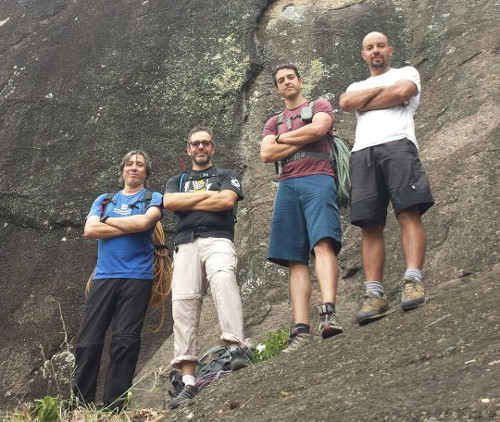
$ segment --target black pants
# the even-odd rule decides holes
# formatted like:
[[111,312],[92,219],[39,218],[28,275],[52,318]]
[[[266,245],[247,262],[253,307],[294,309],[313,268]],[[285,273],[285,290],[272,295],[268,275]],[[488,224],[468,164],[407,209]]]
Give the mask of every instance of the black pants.
[[131,387],[141,343],[140,335],[151,292],[152,280],[138,279],[100,279],[93,280],[86,303],[80,326],[75,349],[75,367],[73,393],[86,405],[95,402],[96,389],[106,330],[112,322],[112,335],[110,347],[110,361],[105,383],[103,400],[106,407],[113,409],[122,409],[124,397],[120,397]]

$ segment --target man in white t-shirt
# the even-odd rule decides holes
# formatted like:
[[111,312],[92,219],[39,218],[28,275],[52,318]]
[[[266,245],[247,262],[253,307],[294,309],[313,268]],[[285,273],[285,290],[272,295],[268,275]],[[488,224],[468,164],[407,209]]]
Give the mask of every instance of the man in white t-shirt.
[[368,79],[351,84],[340,98],[340,107],[345,111],[354,111],[357,119],[356,135],[351,157],[352,185],[350,217],[351,223],[362,228],[362,250],[366,292],[361,309],[357,315],[357,322],[362,325],[382,317],[388,313],[390,306],[382,285],[385,256],[385,246],[383,234],[389,201],[393,207],[401,228],[402,244],[407,268],[403,277],[401,306],[403,310],[409,310],[425,304],[425,292],[422,274],[426,245],[426,232],[420,217],[434,204],[427,177],[419,161],[417,140],[415,136],[413,116],[419,104],[420,92],[420,78],[417,70],[410,66],[398,69],[390,68],[390,59],[393,52],[386,35],[378,32],[371,32],[363,39],[361,55],[367,64],[371,75]]

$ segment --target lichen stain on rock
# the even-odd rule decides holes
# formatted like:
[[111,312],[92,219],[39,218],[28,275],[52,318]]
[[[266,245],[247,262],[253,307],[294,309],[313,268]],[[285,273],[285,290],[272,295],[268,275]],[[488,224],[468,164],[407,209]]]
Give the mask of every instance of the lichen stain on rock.
[[240,91],[246,79],[245,77],[250,61],[249,55],[244,55],[241,46],[237,44],[234,36],[231,35],[223,39],[219,37],[218,42],[223,52],[211,57],[205,56],[206,61],[210,63],[220,63],[221,72],[212,79],[212,83],[215,88],[214,93],[217,100],[224,96]]

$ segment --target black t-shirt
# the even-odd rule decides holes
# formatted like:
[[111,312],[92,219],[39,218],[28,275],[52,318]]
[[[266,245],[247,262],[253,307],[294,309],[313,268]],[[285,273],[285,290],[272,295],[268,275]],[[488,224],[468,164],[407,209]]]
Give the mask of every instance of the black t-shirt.
[[[201,237],[205,238],[210,237],[225,238],[233,240],[234,236],[234,223],[232,209],[219,212],[195,211],[175,213],[179,220],[177,226],[177,233],[174,241],[179,244],[192,242],[197,237]],[[235,192],[238,196],[238,201],[243,199],[240,176],[233,170],[216,169],[214,166],[203,171],[198,171],[192,170],[185,174],[178,175],[168,179],[164,193],[189,192],[210,190],[215,191],[230,190]],[[182,186],[179,186],[182,177]]]

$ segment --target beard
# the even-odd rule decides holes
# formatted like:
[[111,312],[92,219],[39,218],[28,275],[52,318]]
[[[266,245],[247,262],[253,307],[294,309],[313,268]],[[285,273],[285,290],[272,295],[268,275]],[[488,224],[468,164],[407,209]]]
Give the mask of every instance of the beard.
[[376,63],[372,60],[371,64],[370,64],[372,68],[377,69],[382,69],[386,67],[386,62],[384,58],[380,57],[376,57],[376,59],[381,59],[381,61]]
[[211,158],[211,154],[210,156],[207,152],[204,157],[199,157],[198,155],[194,155],[192,158],[193,161],[196,165],[201,166],[207,165],[210,162]]

